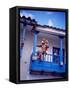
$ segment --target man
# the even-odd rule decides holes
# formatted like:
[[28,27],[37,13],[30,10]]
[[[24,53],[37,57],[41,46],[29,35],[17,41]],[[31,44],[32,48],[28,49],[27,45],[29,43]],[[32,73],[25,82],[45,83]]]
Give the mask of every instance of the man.
[[48,40],[47,39],[43,39],[42,42],[42,49],[43,59],[44,61],[47,53],[48,48],[49,48],[48,44]]

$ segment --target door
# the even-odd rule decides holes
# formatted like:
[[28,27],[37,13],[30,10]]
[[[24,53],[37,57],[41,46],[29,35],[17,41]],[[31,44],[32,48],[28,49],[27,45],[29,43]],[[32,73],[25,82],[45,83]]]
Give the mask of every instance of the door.
[[[60,63],[60,48],[54,47],[53,48],[53,61],[56,63]],[[63,63],[64,61],[64,53],[65,53],[63,48]]]

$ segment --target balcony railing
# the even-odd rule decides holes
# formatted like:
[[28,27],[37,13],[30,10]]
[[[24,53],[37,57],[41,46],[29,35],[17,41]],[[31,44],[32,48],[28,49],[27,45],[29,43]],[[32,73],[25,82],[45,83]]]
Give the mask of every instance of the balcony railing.
[[47,71],[51,72],[64,73],[65,72],[65,68],[66,64],[65,61],[65,57],[63,56],[64,61],[63,59],[62,62],[62,64],[60,64],[60,56],[58,55],[59,56],[55,56],[52,54],[46,54],[43,60],[43,57],[42,59],[38,58],[38,57],[37,53],[36,55],[32,55],[31,58],[30,66],[30,70],[37,71],[43,71],[47,72]]
[[[37,60],[49,62],[60,63],[60,55],[47,54],[47,52],[44,56],[43,53],[40,59],[37,53],[34,55],[32,54],[31,58],[33,59],[31,60]],[[63,61],[62,59],[63,63],[66,63],[66,58],[67,57],[63,56]]]

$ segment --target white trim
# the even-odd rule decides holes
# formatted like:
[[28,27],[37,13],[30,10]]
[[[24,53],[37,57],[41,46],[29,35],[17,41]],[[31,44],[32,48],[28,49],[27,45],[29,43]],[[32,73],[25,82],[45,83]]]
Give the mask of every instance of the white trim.
[[39,26],[35,28],[37,29],[36,30],[49,33],[52,34],[65,36],[65,32],[58,29],[58,30],[51,28],[46,27],[48,28],[44,28]]

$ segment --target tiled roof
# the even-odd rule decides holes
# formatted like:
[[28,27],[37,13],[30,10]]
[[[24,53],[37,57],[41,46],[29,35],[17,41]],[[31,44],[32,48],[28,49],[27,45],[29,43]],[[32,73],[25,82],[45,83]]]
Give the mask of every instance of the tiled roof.
[[45,28],[49,28],[59,30],[65,32],[65,30],[60,28],[55,27],[47,25],[42,25],[38,24],[36,20],[35,19],[31,19],[31,17],[27,17],[27,19],[24,15],[23,17],[20,17],[20,22],[25,23],[27,23],[29,25],[34,25],[39,26]]

